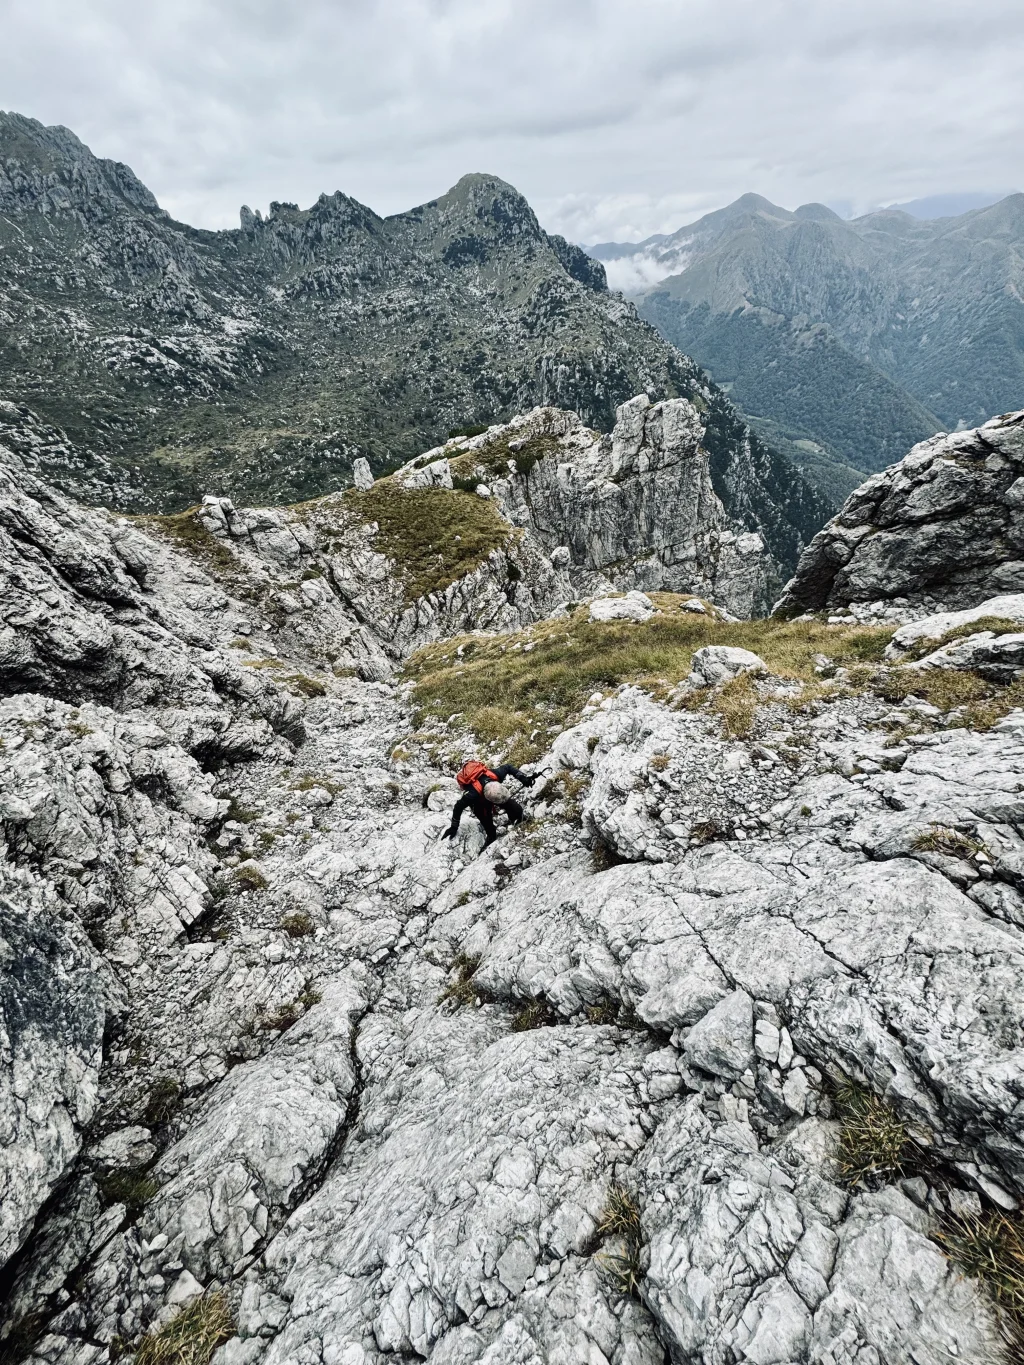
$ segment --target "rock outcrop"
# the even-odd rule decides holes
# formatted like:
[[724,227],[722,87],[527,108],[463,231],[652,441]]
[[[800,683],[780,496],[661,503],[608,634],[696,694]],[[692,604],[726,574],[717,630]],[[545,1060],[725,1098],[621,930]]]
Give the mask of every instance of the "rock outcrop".
[[975,606],[984,598],[1024,589],[1024,523],[1019,512],[1024,502],[1024,412],[1012,412],[975,429],[924,441],[896,465],[867,480],[807,546],[778,606],[781,613],[794,614],[865,602],[886,602],[932,610]]
[[687,592],[713,599],[741,617],[765,613],[778,572],[761,536],[730,517],[714,489],[709,455],[704,447],[705,423],[698,408],[683,398],[654,403],[643,393],[618,408],[611,436],[601,436],[587,428],[575,413],[543,407],[469,440],[458,438],[422,456],[397,477],[409,478],[444,459],[468,485],[484,484],[513,525],[523,527],[553,559],[560,557],[580,596],[606,588]]
[[[651,1365],[749,1360],[771,1365],[991,1365],[1001,1352],[1000,1319],[984,1289],[949,1259],[940,1236],[956,1217],[1016,1211],[1024,1194],[1024,952],[1024,715],[1016,710],[981,733],[912,701],[773,678],[757,656],[702,652],[694,681],[748,688],[754,710],[746,738],[726,735],[713,712],[676,708],[634,687],[605,687],[536,761],[529,824],[484,851],[476,823],[441,841],[455,794],[451,768],[475,741],[453,725],[417,730],[393,664],[411,644],[455,628],[513,629],[585,568],[553,550],[500,547],[419,607],[370,525],[334,506],[244,510],[216,498],[185,518],[137,524],[72,505],[6,453],[0,485],[4,697],[0,705],[0,1126],[0,1242],[9,1286],[0,1342],[23,1365],[126,1363],[185,1307],[219,1312],[212,1365],[381,1365],[400,1357],[447,1365]],[[504,472],[488,470],[491,500],[459,488],[460,460],[483,461],[497,441],[446,456],[455,488],[405,491],[537,512],[584,489],[582,450],[602,474],[591,496],[619,507],[657,463],[672,493],[703,487],[693,410],[683,403],[630,409],[643,437],[598,441],[570,423],[523,473],[504,431]],[[895,1160],[852,1176],[837,1154],[850,1086],[907,1137]],[[662,560],[660,543],[629,572],[721,571],[722,558]],[[588,625],[587,631],[654,631],[654,617]]]
[[850,496],[840,513],[818,532],[801,557],[795,574],[776,609],[786,615],[877,602],[926,611],[974,607],[985,598],[1022,591],[1024,581],[1024,411],[997,418],[974,430],[936,437],[917,445],[901,462],[872,477]]

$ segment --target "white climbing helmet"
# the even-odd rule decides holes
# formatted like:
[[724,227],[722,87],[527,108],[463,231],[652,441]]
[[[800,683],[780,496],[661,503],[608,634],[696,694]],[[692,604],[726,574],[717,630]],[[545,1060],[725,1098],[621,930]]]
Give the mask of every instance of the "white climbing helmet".
[[509,800],[510,796],[509,792],[502,783],[495,781],[491,781],[484,785],[483,794],[486,800],[494,804],[501,805],[505,803]]

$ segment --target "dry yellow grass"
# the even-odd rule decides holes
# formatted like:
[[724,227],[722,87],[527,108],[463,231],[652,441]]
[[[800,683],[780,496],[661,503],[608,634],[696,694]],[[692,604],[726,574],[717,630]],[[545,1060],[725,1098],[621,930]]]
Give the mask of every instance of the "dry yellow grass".
[[219,1290],[203,1295],[186,1306],[162,1328],[143,1337],[135,1351],[135,1365],[207,1365],[216,1349],[234,1334],[234,1322],[226,1294]]
[[[482,638],[469,636],[425,648],[409,658],[405,674],[415,682],[413,697],[424,721],[460,717],[484,747],[524,763],[547,749],[554,728],[573,722],[594,690],[608,692],[624,682],[637,683],[662,696],[689,673],[694,651],[708,644],[734,645],[758,652],[775,675],[808,682],[814,679],[814,655],[824,653],[841,665],[879,661],[892,633],[892,628],[829,627],[822,622],[745,621],[730,623],[681,609],[688,596],[659,593],[651,594],[660,612],[645,623],[590,623],[588,607],[577,608],[567,619],[543,621],[517,634]],[[695,706],[711,700],[730,733],[741,733],[749,723],[758,698],[753,680],[742,677],[709,696],[694,697]]]

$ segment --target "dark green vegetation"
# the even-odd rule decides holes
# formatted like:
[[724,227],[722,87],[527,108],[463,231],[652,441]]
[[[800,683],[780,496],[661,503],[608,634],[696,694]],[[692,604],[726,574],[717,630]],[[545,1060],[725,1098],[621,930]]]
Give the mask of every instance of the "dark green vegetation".
[[641,315],[709,370],[759,432],[802,465],[809,477],[834,497],[850,488],[853,470],[868,473],[899,459],[911,445],[941,427],[972,426],[1024,403],[1024,194],[956,217],[923,221],[894,209],[846,222],[822,205],[806,205],[792,213],[752,194],[673,233],[633,245],[606,244],[593,250],[620,277],[633,268]]
[[[748,461],[744,429],[695,365],[606,289],[603,268],[578,248],[544,232],[523,196],[494,176],[468,175],[442,198],[385,219],[343,194],[323,195],[309,210],[274,202],[266,219],[243,208],[237,231],[205,232],[171,220],[126,166],[96,158],[69,131],[0,113],[0,394],[59,427],[34,455],[41,470],[79,498],[128,510],[179,511],[205,492],[227,492],[242,500],[283,504],[347,486],[354,457],[365,455],[378,474],[436,444],[452,430],[470,431],[543,402],[575,409],[595,428],[610,429],[616,405],[637,393],[696,397],[708,407],[717,483],[741,506],[727,508],[750,524],[758,498],[770,504],[768,541],[788,566],[786,544],[808,538],[826,516],[787,461],[757,443]],[[747,487],[768,471],[763,490]]]
[[868,1090],[847,1080],[838,1089],[836,1096],[837,1116],[841,1124],[836,1159],[841,1178],[847,1185],[874,1188],[910,1173],[920,1162],[921,1149],[910,1128],[891,1106]]
[[795,321],[766,309],[739,307],[729,314],[714,314],[706,302],[695,306],[674,299],[667,290],[655,289],[642,301],[641,311],[670,341],[699,359],[763,438],[786,453],[822,491],[839,504],[868,474],[901,459],[913,445],[933,434],[941,425],[931,413],[871,364],[844,347],[822,322]]

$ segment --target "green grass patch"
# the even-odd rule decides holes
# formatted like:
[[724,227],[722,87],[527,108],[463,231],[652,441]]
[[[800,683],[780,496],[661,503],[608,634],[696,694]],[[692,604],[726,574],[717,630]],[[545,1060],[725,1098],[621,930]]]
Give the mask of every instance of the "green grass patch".
[[139,1171],[116,1171],[97,1179],[97,1184],[105,1205],[122,1204],[130,1216],[136,1216],[149,1201],[153,1198],[160,1188],[159,1183],[149,1174]]
[[506,547],[518,534],[500,514],[492,501],[461,490],[429,489],[405,489],[394,479],[384,479],[367,490],[349,490],[343,495],[342,506],[366,523],[378,523],[375,548],[395,561],[403,582],[405,600],[410,604],[428,593],[439,592],[480,566],[494,550]]
[[234,1321],[226,1293],[221,1289],[203,1295],[187,1305],[164,1326],[142,1338],[135,1350],[135,1365],[208,1365],[215,1351],[234,1334]]
[[[541,622],[518,634],[449,640],[420,650],[408,660],[404,674],[414,682],[413,701],[418,710],[418,726],[459,716],[483,746],[521,763],[536,758],[549,747],[552,727],[574,722],[593,691],[608,692],[622,683],[637,683],[662,696],[690,672],[693,652],[708,644],[741,646],[759,654],[774,674],[808,683],[815,681],[814,656],[825,652],[840,665],[870,664],[880,660],[893,632],[893,627],[828,627],[822,622],[757,620],[728,623],[681,609],[688,596],[654,592],[660,613],[646,622],[589,622],[589,608],[580,607],[567,619]],[[752,681],[741,678],[713,698],[727,728],[738,731],[748,725],[757,697]],[[694,705],[713,699],[702,693]],[[529,642],[534,648],[526,654],[521,647]]]
[[1024,706],[1024,679],[1004,686],[989,682],[975,672],[941,668],[924,671],[897,668],[876,675],[866,683],[887,701],[899,703],[911,696],[919,697],[944,712],[962,710],[957,723],[962,727],[980,730],[989,729],[1014,708]]

